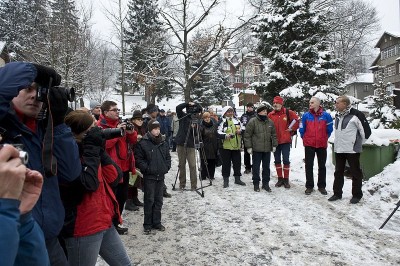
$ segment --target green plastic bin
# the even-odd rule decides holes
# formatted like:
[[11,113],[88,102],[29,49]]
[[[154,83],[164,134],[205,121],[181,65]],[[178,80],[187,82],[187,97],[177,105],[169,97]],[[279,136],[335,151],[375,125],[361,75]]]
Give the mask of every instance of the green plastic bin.
[[[399,143],[392,143],[387,146],[381,146],[371,145],[367,144],[363,145],[363,150],[360,157],[360,161],[361,169],[364,175],[364,180],[367,180],[373,176],[382,172],[385,166],[394,162],[395,161],[397,152],[399,147]],[[332,162],[335,166],[334,144],[332,143]]]

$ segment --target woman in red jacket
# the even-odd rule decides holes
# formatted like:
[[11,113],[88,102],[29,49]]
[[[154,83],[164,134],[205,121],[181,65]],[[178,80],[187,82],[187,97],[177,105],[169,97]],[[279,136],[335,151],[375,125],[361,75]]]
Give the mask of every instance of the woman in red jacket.
[[99,254],[110,265],[131,265],[131,263],[124,246],[113,224],[113,219],[121,220],[117,201],[113,192],[112,187],[117,185],[122,176],[120,169],[110,158],[105,151],[104,145],[105,141],[101,128],[96,127],[92,116],[84,111],[73,111],[65,117],[65,123],[69,125],[79,147],[82,169],[81,175],[76,181],[66,184],[60,184],[60,190],[66,213],[64,226],[62,231],[62,235],[65,239],[69,263],[72,265],[96,265],[97,258]]

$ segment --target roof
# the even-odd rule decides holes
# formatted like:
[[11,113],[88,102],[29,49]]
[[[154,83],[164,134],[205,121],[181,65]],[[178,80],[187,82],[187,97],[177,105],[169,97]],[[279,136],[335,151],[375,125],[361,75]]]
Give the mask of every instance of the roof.
[[385,31],[379,39],[377,43],[374,47],[375,48],[380,48],[380,45],[383,40],[383,39],[385,35],[389,35],[396,38],[400,38],[400,32],[390,31],[391,32]]
[[373,73],[357,73],[356,76],[350,77],[346,82],[347,86],[348,84],[361,83],[373,83],[374,77]]

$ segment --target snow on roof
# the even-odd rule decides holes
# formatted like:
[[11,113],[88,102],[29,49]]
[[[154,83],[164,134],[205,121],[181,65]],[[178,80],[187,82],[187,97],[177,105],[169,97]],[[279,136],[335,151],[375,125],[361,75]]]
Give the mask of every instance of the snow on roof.
[[358,73],[354,78],[354,76],[350,78],[346,81],[346,84],[361,83],[373,83],[374,78],[373,73]]
[[380,44],[382,41],[385,34],[391,35],[392,36],[396,38],[400,38],[400,32],[394,31],[385,31],[381,36],[375,46],[375,48],[380,48]]
[[2,52],[6,44],[6,42],[2,41],[0,41],[0,54]]

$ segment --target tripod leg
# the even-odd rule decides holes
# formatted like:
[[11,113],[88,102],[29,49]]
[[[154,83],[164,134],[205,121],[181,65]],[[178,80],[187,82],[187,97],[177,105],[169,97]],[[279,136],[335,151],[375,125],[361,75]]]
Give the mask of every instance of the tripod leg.
[[175,190],[176,185],[179,174],[180,173],[179,168],[178,169],[174,183],[172,186],[172,190]]
[[379,229],[382,229],[391,218],[396,211],[397,211],[400,206],[400,201],[396,204],[397,206],[388,217],[384,222]]

